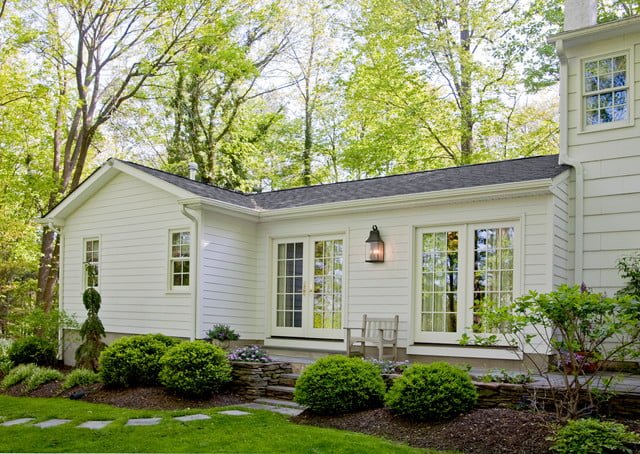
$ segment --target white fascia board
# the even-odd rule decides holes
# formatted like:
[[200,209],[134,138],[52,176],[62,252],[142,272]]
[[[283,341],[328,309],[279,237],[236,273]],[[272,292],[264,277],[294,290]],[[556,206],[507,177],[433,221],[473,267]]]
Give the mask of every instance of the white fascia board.
[[420,193],[347,201],[273,210],[267,210],[259,212],[260,219],[266,221],[274,219],[282,219],[293,218],[311,214],[319,214],[323,213],[340,214],[355,212],[370,211],[374,206],[377,211],[386,208],[409,208],[426,204],[432,205],[456,203],[478,200],[496,199],[542,195],[550,193],[551,179],[542,179],[523,182],[509,183]]
[[203,209],[210,212],[218,213],[247,220],[257,221],[260,214],[260,211],[256,209],[248,208],[225,202],[213,199],[201,197],[192,197],[178,200],[178,203],[192,209],[198,210]]
[[574,30],[563,32],[551,36],[546,40],[552,44],[560,41],[564,42],[564,47],[570,47],[587,44],[591,42],[604,40],[610,38],[622,35],[626,33],[634,33],[640,31],[640,16],[635,16],[630,18],[618,20]]

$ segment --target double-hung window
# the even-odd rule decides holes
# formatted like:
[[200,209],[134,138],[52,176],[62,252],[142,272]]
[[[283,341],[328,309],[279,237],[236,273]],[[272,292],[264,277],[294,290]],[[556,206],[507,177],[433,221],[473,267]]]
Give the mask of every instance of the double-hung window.
[[84,247],[83,256],[84,260],[83,281],[85,288],[93,287],[94,288],[98,287],[99,283],[99,263],[100,255],[99,248],[100,244],[99,239],[96,238],[84,239]]
[[509,223],[478,225],[467,224],[445,228],[419,229],[416,235],[418,255],[417,261],[415,338],[416,342],[456,343],[464,332],[472,332],[475,325],[475,332],[486,332],[475,309],[483,300],[488,299],[502,305],[510,304],[516,293],[517,272],[516,261],[517,254],[516,223]]
[[628,122],[630,117],[629,108],[630,98],[629,94],[628,57],[627,53],[583,61],[583,100],[584,122],[585,127],[623,122]]
[[184,290],[188,288],[190,284],[190,231],[171,231],[170,234],[169,281],[171,290]]

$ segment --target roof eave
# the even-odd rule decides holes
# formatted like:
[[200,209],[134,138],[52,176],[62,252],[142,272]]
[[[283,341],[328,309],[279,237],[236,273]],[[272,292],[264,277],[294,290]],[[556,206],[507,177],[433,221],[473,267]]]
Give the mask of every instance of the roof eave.
[[550,44],[554,44],[559,41],[565,42],[565,46],[585,44],[621,35],[621,34],[640,31],[640,16],[636,16],[628,18],[568,31],[561,32],[548,37],[547,40]]

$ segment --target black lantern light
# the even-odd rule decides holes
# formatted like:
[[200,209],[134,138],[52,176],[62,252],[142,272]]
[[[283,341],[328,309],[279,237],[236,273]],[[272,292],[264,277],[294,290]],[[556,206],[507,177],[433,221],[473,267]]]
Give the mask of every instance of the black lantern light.
[[381,238],[377,226],[373,225],[368,238],[365,244],[365,262],[384,262],[384,243]]

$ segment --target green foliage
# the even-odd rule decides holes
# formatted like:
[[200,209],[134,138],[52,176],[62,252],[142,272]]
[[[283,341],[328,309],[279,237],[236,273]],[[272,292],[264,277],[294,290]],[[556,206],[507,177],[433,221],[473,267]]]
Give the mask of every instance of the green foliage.
[[103,325],[97,314],[100,308],[101,300],[99,292],[94,288],[87,288],[83,294],[83,302],[87,311],[87,317],[80,330],[80,335],[83,341],[76,350],[75,358],[77,367],[90,369],[95,371],[97,368],[100,354],[106,345],[101,339],[106,335]]
[[159,384],[158,376],[161,369],[160,360],[169,347],[175,345],[178,341],[160,334],[147,334],[149,335],[129,336],[118,339],[102,351],[99,361],[99,368],[101,379],[105,385],[113,387],[126,387],[140,385],[155,385]]
[[48,368],[37,367],[33,371],[29,377],[24,381],[24,392],[30,392],[35,390],[41,386],[47,383],[58,380],[62,380],[64,376],[59,370]]
[[56,358],[56,351],[54,345],[46,339],[34,336],[30,336],[14,342],[9,349],[8,356],[11,361],[16,364],[24,364],[33,363],[39,365],[50,365],[54,363]]
[[427,365],[423,364],[415,364],[406,369],[401,377],[395,380],[384,401],[394,412],[411,419],[417,421],[450,419],[473,408],[477,400],[477,392],[468,373],[441,361]]
[[8,352],[9,348],[12,343],[9,339],[0,339],[0,377],[2,377],[9,373],[10,370],[14,367],[14,363],[10,360],[8,356]]
[[206,335],[208,339],[220,341],[222,342],[227,341],[234,341],[239,339],[240,337],[229,325],[223,324],[215,324],[211,329],[207,331]]
[[592,419],[579,419],[570,421],[551,438],[554,443],[550,450],[560,454],[595,454],[618,453],[632,453],[631,443],[640,443],[640,437],[627,429],[623,424]]
[[9,388],[17,384],[21,383],[31,376],[38,367],[34,364],[21,364],[10,371],[3,379],[0,387],[3,389]]
[[63,387],[65,390],[81,385],[88,385],[100,382],[100,375],[92,370],[87,369],[83,368],[76,368],[71,372],[64,378]]
[[359,358],[348,358],[338,354],[322,358],[305,369],[297,381],[294,395],[295,401],[320,414],[339,414],[379,406],[382,402],[385,390],[384,382],[377,367]]
[[8,316],[6,329],[7,335],[15,339],[18,339],[30,336],[37,336],[46,339],[53,344],[55,349],[58,349],[59,333],[62,328],[74,329],[79,328],[79,325],[73,317],[63,311],[57,309],[53,309],[46,311],[42,308],[37,306],[32,301],[25,304],[19,304],[12,308]]
[[617,262],[616,265],[620,273],[621,277],[627,281],[627,285],[618,292],[617,295],[622,296],[627,295],[633,297],[638,300],[640,300],[640,251],[635,254],[620,258]]
[[[550,391],[558,417],[573,419],[585,412],[594,410],[597,404],[590,390],[595,375],[588,375],[579,380],[575,377],[586,371],[595,374],[607,361],[622,361],[637,357],[640,352],[640,331],[637,326],[640,315],[640,303],[629,296],[611,298],[601,294],[589,292],[586,287],[561,285],[556,291],[544,295],[533,291],[515,300],[512,305],[501,307],[495,303],[486,301],[476,310],[485,327],[499,330],[511,345],[518,346],[522,351],[531,352],[546,354],[549,346],[554,349],[561,361],[559,369],[566,389],[560,392],[553,386]],[[589,397],[584,401],[585,394]]]
[[219,390],[223,385],[231,380],[232,369],[227,358],[224,350],[211,344],[202,341],[182,342],[170,348],[160,360],[161,370],[159,376],[161,384],[181,395],[190,396],[206,396]]

